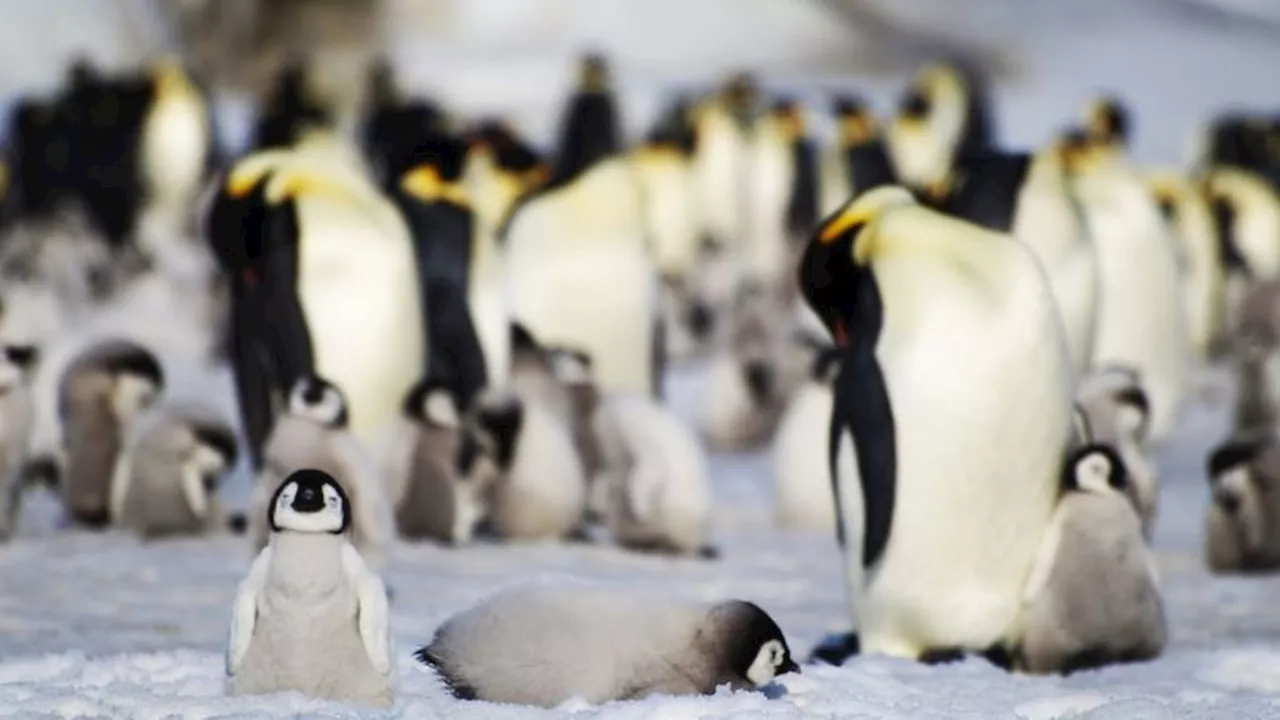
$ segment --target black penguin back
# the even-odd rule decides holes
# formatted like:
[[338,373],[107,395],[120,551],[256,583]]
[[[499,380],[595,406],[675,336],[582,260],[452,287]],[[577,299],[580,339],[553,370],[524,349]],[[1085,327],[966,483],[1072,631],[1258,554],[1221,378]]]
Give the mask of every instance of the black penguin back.
[[566,184],[600,161],[621,151],[621,133],[612,92],[609,87],[608,68],[602,55],[589,54],[581,60],[579,87],[572,97],[562,117],[561,127],[550,185],[554,187]]
[[48,219],[66,198],[70,184],[71,142],[65,120],[64,109],[54,102],[27,98],[18,102],[9,118],[7,134],[7,162],[10,175],[6,201],[6,208],[11,216],[19,218]]
[[959,161],[953,173],[953,186],[937,208],[948,214],[998,232],[1011,232],[1016,216],[1018,199],[1029,170],[1032,158],[1028,153],[1016,153],[989,151],[968,155]]

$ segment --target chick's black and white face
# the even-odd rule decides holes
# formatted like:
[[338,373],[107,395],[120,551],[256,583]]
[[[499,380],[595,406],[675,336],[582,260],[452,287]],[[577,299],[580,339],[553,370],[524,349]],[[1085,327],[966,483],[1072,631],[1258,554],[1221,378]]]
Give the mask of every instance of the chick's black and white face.
[[754,660],[746,672],[747,679],[757,687],[769,684],[779,675],[794,671],[798,668],[791,657],[788,649],[783,641],[779,639],[770,639],[761,646]]
[[345,531],[347,524],[347,503],[341,490],[333,480],[318,481],[310,478],[287,481],[278,492],[271,510],[271,523],[273,530],[306,533],[324,533],[339,534]]
[[1075,490],[1102,495],[1123,491],[1128,483],[1123,463],[1114,449],[1105,445],[1092,445],[1082,449],[1075,454],[1070,463],[1071,480],[1069,484]]

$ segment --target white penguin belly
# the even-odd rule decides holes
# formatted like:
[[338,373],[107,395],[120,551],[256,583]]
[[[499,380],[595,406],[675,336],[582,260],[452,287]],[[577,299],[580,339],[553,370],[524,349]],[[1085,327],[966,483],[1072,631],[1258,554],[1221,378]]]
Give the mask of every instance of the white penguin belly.
[[694,159],[695,193],[704,231],[716,241],[732,245],[741,242],[744,190],[742,182],[746,153],[745,140],[727,115],[719,114],[706,119],[699,129],[699,145]]
[[380,230],[373,220],[354,214],[351,209],[326,198],[304,198],[299,201],[300,230],[299,295],[308,322],[317,373],[337,385],[347,396],[352,430],[364,443],[372,442],[379,431],[397,416],[398,407],[408,389],[422,374],[426,349],[416,267],[410,243]]
[[787,265],[787,246],[786,217],[794,173],[789,147],[776,138],[762,137],[753,144],[747,177],[747,201],[745,211],[747,218],[745,257],[748,271],[753,277],[772,283],[781,277]]
[[1125,363],[1140,369],[1149,393],[1152,407],[1150,437],[1159,438],[1168,432],[1176,419],[1182,402],[1186,380],[1189,350],[1179,275],[1171,240],[1153,207],[1149,213],[1135,198],[1114,195],[1109,198],[1086,197],[1090,226],[1096,239],[1101,285],[1101,304],[1094,350],[1094,364]]
[[505,387],[510,370],[510,315],[507,291],[500,268],[473,276],[468,290],[468,300],[472,322],[485,357],[488,386],[498,388]]
[[208,118],[197,95],[187,99],[177,99],[157,104],[148,116],[144,132],[143,164],[152,202],[170,212],[179,214],[188,210],[186,206],[197,190],[205,171],[210,131]]
[[699,247],[699,236],[693,203],[693,187],[689,166],[672,152],[672,157],[659,156],[651,158],[641,158],[636,161],[637,176],[643,192],[646,224],[652,243],[655,263],[659,272],[668,277],[682,278],[687,275],[696,260]]
[[523,271],[511,287],[514,313],[542,342],[580,347],[591,355],[595,374],[603,390],[649,394],[652,382],[651,372],[657,297],[656,283],[649,259],[642,247],[620,247],[603,244],[598,248],[577,248],[553,258],[546,258],[536,269]]
[[[905,332],[894,322],[895,307],[887,306],[885,330],[878,347],[879,363],[885,374],[896,429],[896,497],[889,539],[880,561],[868,570],[861,595],[854,600],[863,651],[915,657],[925,650],[956,647],[984,648],[1016,632],[1021,592],[1058,492],[1058,471],[1069,430],[1071,372],[1060,328],[1047,292],[1003,298],[1007,309],[973,308],[974,298],[961,296],[932,304]],[[878,275],[918,270],[908,267],[877,269]],[[842,494],[860,491],[856,484],[842,484]],[[919,277],[908,282],[930,285]],[[860,564],[860,552],[849,559]],[[1000,333],[982,331],[997,326]]]

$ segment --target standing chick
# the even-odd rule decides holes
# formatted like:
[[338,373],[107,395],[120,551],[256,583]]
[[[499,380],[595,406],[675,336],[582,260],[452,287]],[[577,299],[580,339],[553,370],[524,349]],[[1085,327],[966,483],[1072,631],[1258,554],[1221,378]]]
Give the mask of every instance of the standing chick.
[[1154,465],[1146,453],[1146,436],[1149,423],[1149,404],[1139,371],[1125,366],[1110,366],[1095,370],[1081,380],[1076,392],[1077,432],[1081,444],[1098,443],[1108,445],[1115,449],[1124,462],[1127,480],[1124,490],[1136,508],[1142,523],[1144,536],[1149,540],[1154,530],[1159,494],[1158,478]]
[[1024,630],[1016,662],[1031,673],[1071,672],[1112,663],[1146,660],[1159,656],[1166,642],[1166,624],[1153,557],[1142,536],[1139,521],[1123,492],[1127,481],[1123,462],[1110,446],[1094,444],[1070,453],[1063,475],[1063,494],[1053,515],[1023,597],[1025,605]]
[[1266,571],[1280,567],[1280,445],[1274,429],[1238,435],[1218,446],[1209,456],[1207,470],[1212,494],[1207,516],[1205,556],[1209,569],[1216,573],[1232,573]]
[[164,375],[156,355],[142,346],[127,340],[108,340],[89,347],[75,358],[62,376],[58,396],[59,415],[63,426],[64,467],[60,481],[62,500],[68,518],[71,522],[91,527],[103,527],[108,523],[112,474],[128,430],[138,414],[153,404],[164,388]]
[[122,453],[117,463],[111,489],[111,512],[113,521],[148,539],[174,535],[196,535],[214,532],[225,526],[226,519],[217,495],[221,482],[234,466],[238,456],[234,430],[226,420],[203,408],[192,406],[160,407],[140,421],[131,442]]
[[346,401],[341,391],[326,380],[313,376],[300,378],[290,392],[287,411],[276,421],[264,449],[263,469],[255,483],[249,520],[250,534],[255,551],[267,544],[268,502],[286,478],[296,470],[309,467],[322,470],[336,479],[353,502],[352,542],[370,566],[376,570],[382,568],[394,528],[384,486],[375,462],[349,428]]
[[35,349],[28,346],[5,346],[0,353],[0,542],[8,540],[16,530],[23,484],[21,475],[25,460],[31,425],[33,405],[29,383],[29,374],[38,357]]
[[385,707],[392,703],[394,663],[389,633],[386,591],[379,577],[371,571],[346,537],[354,515],[351,502],[336,479],[311,468],[291,473],[274,493],[265,512],[272,533],[270,544],[259,553],[236,595],[226,658],[227,688],[231,696],[293,691],[317,698]]

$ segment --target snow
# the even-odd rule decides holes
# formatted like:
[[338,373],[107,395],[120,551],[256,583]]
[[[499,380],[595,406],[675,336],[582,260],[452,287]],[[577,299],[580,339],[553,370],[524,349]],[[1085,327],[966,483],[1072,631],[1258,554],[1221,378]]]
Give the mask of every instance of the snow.
[[[804,717],[876,718],[1260,718],[1280,716],[1280,577],[1219,578],[1207,574],[1201,556],[1203,515],[1208,494],[1202,468],[1207,449],[1225,434],[1232,385],[1222,369],[1202,368],[1181,426],[1156,452],[1163,490],[1155,542],[1171,632],[1168,651],[1156,662],[1048,678],[1008,675],[977,659],[938,668],[883,658],[856,658],[843,668],[810,666],[761,693],[723,693],[711,698],[660,698],[596,707],[571,702],[553,711],[458,702],[448,697],[432,675],[408,659],[443,619],[509,583],[548,577],[571,577],[631,585],[694,600],[750,598],[774,614],[800,657],[847,622],[836,545],[830,536],[774,531],[767,451],[711,457],[719,561],[655,559],[600,546],[476,546],[455,550],[397,543],[385,579],[395,593],[390,612],[400,674],[398,701],[384,716],[412,718],[781,718]],[[144,543],[122,533],[96,534],[59,530],[54,499],[37,494],[26,504],[20,536],[0,549],[0,717],[260,718],[378,716],[354,708],[288,696],[224,698],[222,655],[232,599],[252,556],[244,540],[231,537]],[[794,0],[754,0],[741,18],[727,15],[745,1],[646,0],[647,17],[619,0],[471,0],[433,29],[448,41],[430,42],[398,35],[395,54],[412,85],[437,92],[461,113],[506,112],[545,142],[573,56],[588,44],[614,50],[630,130],[639,131],[669,86],[700,83],[744,63],[762,71],[770,87],[794,89],[818,107],[820,89],[862,87],[883,110],[901,78],[852,78],[832,71],[830,57],[846,40],[832,18]],[[1057,3],[986,0],[950,31],[980,25],[982,38],[1005,40],[1019,54],[1021,71],[997,92],[1002,130],[1011,144],[1031,144],[1074,119],[1088,93],[1105,87],[1123,92],[1138,116],[1137,156],[1145,162],[1179,162],[1193,130],[1212,108],[1280,108],[1280,86],[1273,82],[1280,46],[1264,35],[1196,25],[1152,0]],[[0,14],[7,42],[0,42],[0,93],[36,89],[54,81],[67,54],[83,49],[108,62],[127,62],[138,45],[104,36],[112,21],[102,1],[46,0],[41,3],[7,3]],[[697,368],[683,368],[668,379],[668,396],[684,417],[693,419],[703,381]],[[245,107],[228,102],[219,114],[233,137],[247,129]],[[242,473],[228,489],[230,505],[244,505],[249,483]],[[16,29],[42,39],[41,62],[34,62]],[[231,386],[225,371],[209,391],[228,398]]]

